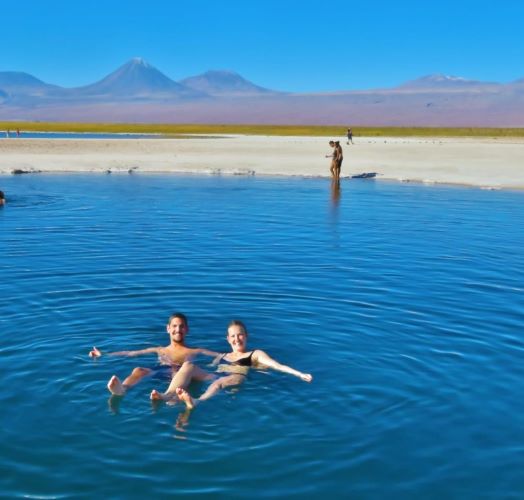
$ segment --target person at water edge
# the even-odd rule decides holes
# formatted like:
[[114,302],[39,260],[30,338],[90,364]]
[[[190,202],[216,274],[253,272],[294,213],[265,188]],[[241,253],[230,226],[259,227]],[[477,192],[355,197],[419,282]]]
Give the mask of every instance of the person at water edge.
[[3,191],[0,191],[0,206],[1,206],[5,205],[6,201],[5,196]]
[[353,135],[352,130],[353,129],[349,128],[347,130],[347,145],[351,144],[349,143],[353,144],[353,138],[352,140]]
[[[184,362],[191,359],[200,354],[216,357],[219,353],[201,348],[189,348],[185,346],[185,338],[189,330],[187,318],[184,314],[177,312],[169,317],[166,330],[170,338],[170,344],[164,347],[160,346],[137,350],[112,352],[107,355],[133,357],[148,354],[157,353],[159,364],[154,368],[137,367],[133,369],[129,376],[122,381],[115,375],[111,377],[107,385],[108,390],[115,395],[121,396],[145,377],[160,372],[166,372],[171,378],[181,368]],[[194,365],[188,383],[193,379],[198,380],[209,380],[209,374],[203,370]],[[90,357],[100,357],[103,353],[94,346],[89,353]]]
[[242,384],[245,380],[251,366],[262,368],[269,368],[296,376],[306,382],[311,382],[313,378],[311,374],[301,372],[286,365],[281,364],[272,358],[264,351],[258,349],[247,351],[247,344],[248,332],[243,322],[238,320],[232,320],[228,326],[226,339],[231,348],[231,352],[218,355],[213,363],[217,368],[217,373],[225,373],[219,377],[210,374],[208,380],[214,380],[199,398],[193,398],[186,389],[190,381],[194,378],[193,370],[199,373],[200,369],[188,360],[173,378],[166,392],[162,394],[154,389],[151,394],[151,400],[173,401],[180,400],[184,402],[188,409],[192,409],[200,403],[211,398],[225,388]]
[[343,158],[343,154],[341,146],[339,141],[335,141],[331,140],[329,144],[333,149],[333,153],[330,155],[326,155],[326,158],[332,157],[330,169],[331,174],[333,178],[338,179],[340,175],[341,166]]
[[328,158],[332,158],[331,164],[330,167],[330,171],[333,178],[335,178],[336,172],[336,167],[335,152],[336,154],[335,145],[335,141],[331,140],[330,142],[329,140],[329,146],[333,148],[333,153],[324,157]]
[[336,176],[335,174],[336,179],[340,179],[341,166],[343,161],[343,151],[339,141],[335,141],[336,162],[337,161],[335,172]]

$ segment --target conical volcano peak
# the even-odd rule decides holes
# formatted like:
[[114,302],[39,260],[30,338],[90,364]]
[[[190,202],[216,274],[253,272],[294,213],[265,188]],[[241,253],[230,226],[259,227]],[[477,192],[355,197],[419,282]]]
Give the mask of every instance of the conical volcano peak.
[[145,68],[152,68],[152,67],[146,60],[141,57],[134,57],[126,64],[136,66],[141,66]]
[[139,57],[135,57],[107,76],[98,82],[82,89],[84,93],[88,93],[92,95],[112,95],[116,96],[145,95],[156,94],[164,92],[173,93],[186,93],[195,94],[194,91],[190,91],[183,86],[169,78],[143,59]]

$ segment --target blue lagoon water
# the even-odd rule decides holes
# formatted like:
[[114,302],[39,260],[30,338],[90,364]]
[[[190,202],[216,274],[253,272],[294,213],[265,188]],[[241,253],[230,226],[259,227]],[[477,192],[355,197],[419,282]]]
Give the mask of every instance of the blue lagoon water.
[[[339,192],[325,179],[191,176],[93,175],[4,176],[0,182],[10,202],[0,212],[0,309],[2,386],[0,390],[0,492],[3,497],[68,498],[216,497],[221,498],[312,498],[325,493],[341,498],[522,498],[524,494],[524,347],[523,328],[524,293],[524,194],[367,181],[343,181]],[[282,373],[253,371],[243,386],[220,395],[188,414],[181,406],[151,405],[149,391],[167,387],[166,379],[147,379],[118,402],[110,401],[105,385],[112,373],[123,377],[135,366],[154,366],[154,357],[89,359],[87,353],[93,344],[107,351],[168,344],[165,323],[170,313],[181,310],[191,318],[187,344],[226,351],[225,329],[230,318],[244,319],[250,330],[250,347],[263,349],[280,361],[315,376],[311,385]]]
[[[119,133],[98,133],[86,132],[82,133],[66,132],[44,132],[22,131],[19,138],[29,139],[135,139],[158,138],[162,138],[162,135],[158,134]],[[13,139],[17,139],[16,131],[10,130],[9,139]],[[5,131],[0,131],[0,139],[8,139],[6,134]]]

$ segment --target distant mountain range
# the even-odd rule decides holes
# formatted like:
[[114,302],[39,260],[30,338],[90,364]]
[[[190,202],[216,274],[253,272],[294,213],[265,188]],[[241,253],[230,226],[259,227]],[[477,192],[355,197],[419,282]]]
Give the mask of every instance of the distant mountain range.
[[37,97],[41,100],[94,101],[170,100],[207,98],[215,96],[237,96],[271,94],[272,91],[253,84],[234,72],[222,71],[211,71],[176,82],[142,59],[134,58],[98,82],[85,86],[73,88],[64,88],[46,83],[26,73],[0,72],[0,88],[7,96],[6,104],[14,102],[20,104]]
[[393,88],[368,90],[309,93],[280,92],[261,87],[230,71],[211,71],[176,82],[142,59],[134,58],[98,82],[81,87],[66,88],[46,83],[29,74],[20,72],[0,72],[0,120],[78,121],[196,123],[327,124],[422,126],[493,126],[524,127],[524,78],[507,84],[471,80],[439,74],[424,76]]

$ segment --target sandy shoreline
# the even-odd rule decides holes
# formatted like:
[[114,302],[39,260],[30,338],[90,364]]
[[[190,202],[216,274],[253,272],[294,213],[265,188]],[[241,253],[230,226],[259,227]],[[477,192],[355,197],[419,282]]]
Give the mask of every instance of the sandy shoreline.
[[[56,173],[65,172],[104,172],[183,173],[241,175],[329,176],[329,160],[324,156],[330,153],[327,137],[212,136],[205,137],[166,139],[35,139],[13,138],[0,140],[0,174],[10,174],[15,170]],[[406,138],[376,138],[356,137],[354,145],[348,145],[340,138],[344,150],[343,177],[364,172],[378,172],[379,179],[431,183],[457,184],[497,189],[524,189],[524,139]]]

